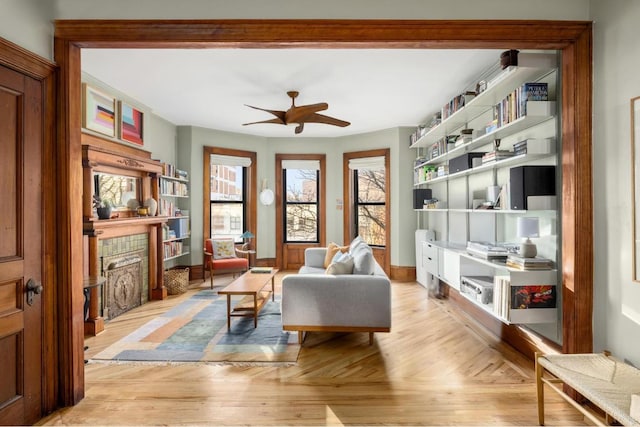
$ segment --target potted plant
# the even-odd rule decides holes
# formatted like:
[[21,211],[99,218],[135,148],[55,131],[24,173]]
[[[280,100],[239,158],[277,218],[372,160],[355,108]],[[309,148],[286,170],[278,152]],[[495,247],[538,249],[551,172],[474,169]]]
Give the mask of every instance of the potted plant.
[[112,205],[111,201],[107,199],[102,199],[98,196],[94,195],[93,200],[93,204],[96,209],[99,219],[108,219],[111,217]]

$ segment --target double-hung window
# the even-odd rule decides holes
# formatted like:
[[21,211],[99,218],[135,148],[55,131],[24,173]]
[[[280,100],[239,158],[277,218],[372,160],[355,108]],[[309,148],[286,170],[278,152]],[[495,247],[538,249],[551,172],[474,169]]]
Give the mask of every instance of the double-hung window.
[[247,169],[251,164],[251,159],[242,157],[210,154],[210,205],[211,223],[210,237],[231,237],[240,242],[242,233],[247,229],[246,220],[247,182]]
[[302,242],[319,242],[319,202],[320,162],[316,160],[282,160],[282,180],[283,186],[282,190],[285,214],[283,215],[285,235],[285,242],[289,243]]
[[353,174],[355,228],[359,236],[372,246],[385,247],[386,243],[386,184],[385,161],[384,157],[366,157],[350,159],[349,166]]

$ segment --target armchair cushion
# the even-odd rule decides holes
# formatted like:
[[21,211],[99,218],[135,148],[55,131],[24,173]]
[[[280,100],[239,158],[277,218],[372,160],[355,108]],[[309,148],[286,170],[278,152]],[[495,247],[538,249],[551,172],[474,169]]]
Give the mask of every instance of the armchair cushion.
[[232,258],[236,258],[234,241],[231,239],[212,239],[213,253],[213,257],[215,260],[219,260]]

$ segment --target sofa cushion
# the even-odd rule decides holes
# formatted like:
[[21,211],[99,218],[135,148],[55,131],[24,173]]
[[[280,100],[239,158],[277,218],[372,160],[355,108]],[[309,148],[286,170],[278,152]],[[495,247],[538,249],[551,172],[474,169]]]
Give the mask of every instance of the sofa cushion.
[[333,242],[332,242],[328,244],[327,250],[325,256],[324,264],[324,268],[328,268],[330,264],[331,264],[336,253],[341,252],[347,252],[349,248],[350,247],[346,246],[342,247]]
[[326,274],[337,275],[352,274],[354,266],[354,259],[350,254],[346,253],[341,256],[337,261],[332,262],[326,270]]

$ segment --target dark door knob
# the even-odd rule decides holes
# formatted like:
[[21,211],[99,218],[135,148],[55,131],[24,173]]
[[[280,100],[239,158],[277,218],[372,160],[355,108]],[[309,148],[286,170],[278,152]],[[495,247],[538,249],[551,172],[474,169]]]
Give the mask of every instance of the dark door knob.
[[43,286],[39,283],[35,282],[32,278],[27,281],[26,287],[27,291],[27,304],[31,306],[33,303],[33,299],[34,295],[38,295],[42,293],[43,289]]

